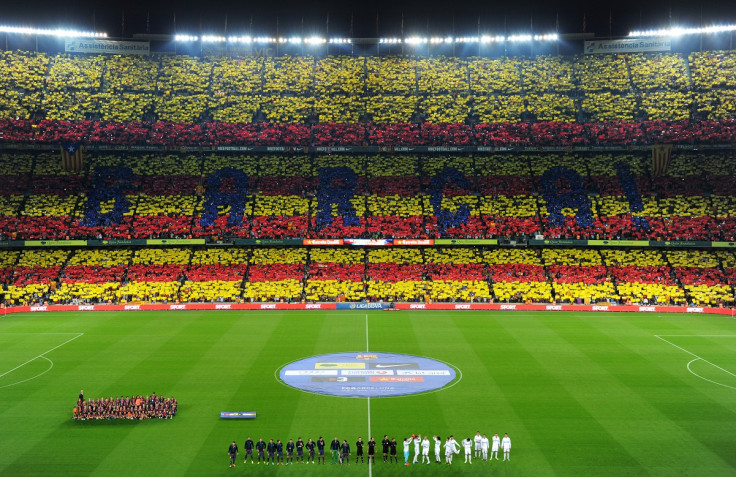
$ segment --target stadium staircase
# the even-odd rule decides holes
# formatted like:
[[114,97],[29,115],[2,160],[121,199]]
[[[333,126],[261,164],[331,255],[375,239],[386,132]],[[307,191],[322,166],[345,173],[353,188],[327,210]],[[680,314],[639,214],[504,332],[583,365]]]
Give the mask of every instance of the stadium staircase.
[[618,280],[614,278],[613,274],[612,274],[609,266],[606,262],[605,258],[601,250],[599,248],[597,251],[601,259],[601,263],[602,263],[606,271],[606,276],[610,281],[613,286],[615,295],[620,297],[620,292],[618,288]]
[[695,85],[693,77],[690,66],[690,62],[688,58],[684,58],[683,62],[686,74],[688,80],[688,84],[691,91],[695,90]]
[[31,179],[33,176],[33,171],[35,170],[36,160],[36,155],[33,155],[31,168],[29,174],[25,178],[25,187],[22,196],[21,202],[18,206],[17,213],[15,214],[18,219],[21,219],[23,216],[22,211],[24,211],[29,198],[31,194],[30,188],[27,185],[31,183]]
[[246,282],[247,284],[249,280],[250,271],[250,267],[252,260],[252,251],[248,251],[247,260],[246,266],[243,272],[243,276],[240,285],[240,296],[239,294],[241,300],[245,301],[244,294]]
[[692,299],[689,292],[684,285],[681,280],[677,275],[675,268],[666,253],[662,253],[665,262],[669,270],[669,274],[671,278],[678,287],[683,290],[685,299],[687,303],[691,303]]

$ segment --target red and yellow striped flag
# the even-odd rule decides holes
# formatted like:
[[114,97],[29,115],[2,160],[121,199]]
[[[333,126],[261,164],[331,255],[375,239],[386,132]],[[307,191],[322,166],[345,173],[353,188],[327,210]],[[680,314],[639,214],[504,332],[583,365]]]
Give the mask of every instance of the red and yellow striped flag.
[[673,147],[672,145],[654,145],[652,148],[652,175],[656,177],[666,174],[669,164]]
[[61,147],[61,154],[62,166],[65,171],[78,173],[82,171],[83,167],[83,149],[80,144],[63,144]]

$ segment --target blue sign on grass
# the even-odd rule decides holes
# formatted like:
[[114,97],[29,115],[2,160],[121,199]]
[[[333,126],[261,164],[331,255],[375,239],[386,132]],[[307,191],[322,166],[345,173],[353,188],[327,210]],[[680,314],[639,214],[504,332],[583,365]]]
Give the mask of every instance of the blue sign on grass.
[[322,355],[307,358],[287,364],[279,370],[279,378],[286,384],[297,389],[314,393],[345,397],[381,397],[398,396],[435,390],[447,386],[458,377],[455,368],[443,362],[428,358],[403,354],[372,352],[348,352]]
[[221,412],[220,417],[224,419],[256,419],[256,412]]

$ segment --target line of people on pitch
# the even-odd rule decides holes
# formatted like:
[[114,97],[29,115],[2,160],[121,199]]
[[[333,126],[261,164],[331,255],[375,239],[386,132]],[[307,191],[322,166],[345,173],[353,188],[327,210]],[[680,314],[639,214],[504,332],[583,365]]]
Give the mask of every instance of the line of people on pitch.
[[[325,451],[329,450],[331,457],[331,464],[350,465],[352,450],[347,440],[340,441],[336,436],[328,445],[321,435],[316,442],[309,438],[306,443],[299,436],[295,442],[292,438],[285,444],[280,440],[271,439],[266,443],[261,437],[255,443],[249,435],[243,446],[245,457],[243,463],[274,465],[311,464],[326,464]],[[459,454],[461,448],[465,448],[465,462],[472,464],[473,450],[476,458],[480,458],[484,461],[498,459],[499,448],[503,451],[503,461],[510,461],[511,441],[507,433],[502,439],[496,434],[489,440],[486,435],[478,432],[474,439],[467,438],[458,443],[452,435],[443,442],[441,436],[433,436],[436,463],[441,464],[442,447],[445,449],[445,463],[451,466],[454,455]],[[403,440],[404,465],[418,464],[420,454],[422,464],[430,465],[429,451],[431,446],[429,436],[413,435]],[[375,456],[377,444],[372,436],[366,443],[360,436],[355,444],[355,464],[368,462],[375,465]],[[381,442],[384,463],[399,463],[397,452],[398,443],[395,438],[389,439],[386,434]],[[234,467],[240,450],[237,444],[234,440],[229,447],[230,467]],[[414,443],[414,458],[412,464],[409,463],[411,443]]]
[[[472,464],[472,457],[480,458],[484,461],[493,460],[498,460],[498,453],[500,449],[503,453],[503,461],[510,461],[511,441],[507,433],[501,439],[497,433],[490,439],[479,431],[473,439],[469,438],[463,439],[459,444],[451,434],[443,443],[442,438],[437,435],[433,436],[434,445],[435,463],[440,464],[441,460],[442,449],[444,448],[445,460],[446,465],[452,465],[454,456],[464,450],[465,463]],[[429,455],[431,444],[428,436],[412,435],[404,440],[403,445],[405,463],[406,467],[413,464],[424,464],[428,465],[431,463]],[[413,442],[414,454],[413,460],[410,465],[410,448]],[[417,461],[421,455],[421,462]]]
[[[336,436],[328,445],[321,435],[316,442],[309,438],[306,443],[299,436],[295,443],[292,438],[285,444],[280,440],[271,439],[266,443],[261,437],[256,443],[249,436],[242,447],[245,453],[244,464],[250,459],[251,464],[279,465],[304,464],[326,464],[325,451],[329,451],[331,455],[331,464],[350,465],[351,447],[347,440],[340,441]],[[375,462],[376,441],[372,438],[366,442],[360,437],[356,443],[356,463]],[[384,462],[392,447],[397,463],[396,450],[397,444],[395,439],[391,442],[385,435],[384,440]],[[227,451],[230,457],[230,467],[234,467],[239,448],[234,440]],[[366,455],[363,447],[367,447],[367,455]]]

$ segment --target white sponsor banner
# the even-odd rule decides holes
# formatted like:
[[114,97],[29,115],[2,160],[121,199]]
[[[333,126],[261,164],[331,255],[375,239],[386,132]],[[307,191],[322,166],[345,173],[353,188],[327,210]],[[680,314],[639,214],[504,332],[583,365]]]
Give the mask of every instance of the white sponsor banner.
[[656,311],[656,307],[654,306],[639,306],[638,309],[638,311],[643,312],[654,312]]
[[231,309],[231,304],[216,304],[215,309],[218,310],[227,310]]
[[184,310],[186,309],[186,305],[184,304],[173,304],[169,306],[170,310]]
[[343,376],[374,376],[379,375],[381,376],[394,375],[394,370],[341,370],[340,373]]
[[686,310],[687,313],[703,313],[704,309],[701,307],[688,307]]
[[549,311],[560,311],[562,310],[562,306],[560,305],[546,305],[545,309]]
[[119,41],[92,39],[67,39],[65,42],[65,52],[72,53],[86,53],[128,55],[150,55],[150,43],[142,41]]
[[426,304],[410,304],[410,309],[424,309],[426,308]]
[[609,307],[606,305],[595,305],[592,307],[592,311],[609,311]]
[[30,311],[34,312],[37,311],[47,311],[47,306],[31,306]]
[[321,309],[321,304],[306,304],[306,309]]
[[445,376],[450,375],[449,370],[397,370],[397,375],[402,376]]
[[671,40],[667,38],[644,38],[642,39],[599,40],[589,41],[585,41],[584,50],[584,54],[612,54],[633,53],[652,52],[671,51]]
[[94,305],[78,305],[78,310],[81,311],[93,311],[94,309]]
[[469,304],[456,304],[455,307],[456,310],[463,309],[471,309],[471,305]]
[[516,305],[514,304],[501,304],[500,306],[500,310],[516,310]]
[[338,370],[286,370],[284,374],[287,376],[337,376]]
[[260,307],[260,309],[277,309],[276,304],[261,304]]
[[141,309],[140,305],[125,305],[124,308],[126,310],[139,310]]

